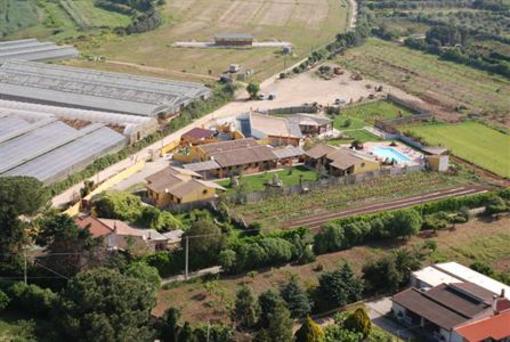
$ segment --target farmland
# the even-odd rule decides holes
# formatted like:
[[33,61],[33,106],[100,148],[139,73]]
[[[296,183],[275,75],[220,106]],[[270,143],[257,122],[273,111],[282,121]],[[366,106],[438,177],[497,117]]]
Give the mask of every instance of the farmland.
[[[10,6],[11,13],[7,12],[14,28],[8,31],[7,39],[35,38],[48,39],[55,41],[60,41],[74,38],[87,32],[93,32],[100,28],[111,28],[127,26],[131,21],[130,17],[128,16],[108,11],[95,7],[93,0],[61,0],[58,2],[43,0],[38,2],[33,0],[22,1],[0,0],[0,9],[2,5],[6,6],[11,2],[16,2],[16,6]],[[9,25],[2,24],[2,20],[0,15],[0,27],[9,29]]]
[[439,144],[448,147],[456,155],[502,176],[510,177],[510,136],[490,128],[482,124],[474,122],[465,122],[460,124],[435,124],[416,126],[408,128],[413,134],[423,138],[427,143],[435,145]]
[[368,123],[373,124],[375,120],[385,120],[392,119],[403,116],[408,116],[412,114],[412,113],[409,109],[402,106],[396,104],[390,101],[378,101],[351,107],[342,110],[341,114],[344,116],[352,117],[361,119]]
[[34,25],[38,23],[39,11],[34,0],[33,1],[0,0],[0,38],[17,30]]
[[[355,185],[340,185],[314,190],[307,194],[296,194],[284,197],[280,196],[274,196],[260,202],[239,205],[233,208],[236,214],[243,216],[249,222],[259,222],[264,228],[278,227],[285,221],[292,220],[309,216],[330,213],[348,207],[356,207],[356,205],[366,204],[403,197],[403,196],[420,194],[465,183],[464,179],[445,176],[437,173],[425,173],[419,172],[396,177],[381,177]],[[427,184],[427,188],[419,187],[423,184]]]
[[[347,0],[308,0],[296,2],[282,2],[271,0],[262,0],[254,2],[223,0],[193,0],[185,1],[169,0],[160,10],[164,19],[162,26],[155,30],[147,33],[122,37],[104,36],[102,41],[97,42],[98,47],[83,43],[86,53],[104,56],[108,59],[135,63],[155,67],[201,75],[216,75],[223,71],[233,62],[255,70],[255,79],[262,80],[282,69],[285,63],[289,66],[309,53],[311,49],[318,47],[333,39],[338,32],[342,32],[346,28],[349,8]],[[281,54],[273,49],[196,49],[176,48],[171,46],[175,41],[200,40],[211,40],[214,34],[222,32],[241,32],[253,34],[257,40],[280,40],[293,42],[295,49],[294,56],[284,58]],[[116,65],[108,65],[108,69],[115,69]],[[91,66],[88,62],[83,66]]]
[[[270,181],[276,176],[280,179],[284,186],[291,186],[299,184],[300,178],[304,182],[317,180],[317,172],[310,170],[303,166],[297,166],[292,168],[275,172],[267,172],[255,175],[250,175],[244,176],[239,179],[240,185],[246,192],[263,191],[265,188],[265,184]],[[218,182],[221,185],[231,191],[233,190],[230,180],[223,180]]]
[[385,82],[417,96],[430,103],[446,109],[447,111],[452,112],[461,105],[467,107],[463,111],[467,113],[480,113],[491,120],[506,124],[510,124],[507,113],[510,106],[510,80],[463,65],[441,60],[435,56],[400,46],[395,43],[370,38],[366,43],[359,47],[345,51],[344,55],[336,58],[336,62],[350,69],[358,71],[371,78]]
[[[338,252],[318,256],[316,262],[304,265],[290,265],[260,271],[241,276],[223,278],[219,280],[199,280],[173,288],[160,291],[157,307],[152,311],[159,316],[170,306],[179,306],[182,310],[183,318],[193,322],[213,320],[228,320],[227,308],[232,303],[237,286],[245,284],[251,287],[256,293],[260,293],[271,287],[277,287],[295,274],[306,288],[315,285],[318,274],[317,265],[322,265],[325,271],[332,270],[344,261],[349,262],[355,271],[359,272],[363,264],[368,260],[375,259],[387,254],[390,248],[409,247],[423,243],[424,239],[417,236],[404,243],[398,242],[376,243],[364,246],[360,246]],[[509,259],[510,234],[507,227],[510,223],[510,218],[504,218],[498,221],[490,222],[483,220],[474,219],[466,224],[458,225],[456,231],[441,231],[434,239],[437,243],[437,250],[431,254],[426,263],[454,260],[468,266],[475,261],[485,262],[498,271],[508,272],[510,268]]]

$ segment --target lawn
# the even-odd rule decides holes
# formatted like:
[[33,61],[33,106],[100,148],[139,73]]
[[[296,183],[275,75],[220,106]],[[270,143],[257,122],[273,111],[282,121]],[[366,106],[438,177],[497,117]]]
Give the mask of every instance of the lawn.
[[[225,322],[229,321],[228,308],[233,302],[236,290],[239,285],[245,284],[252,288],[256,293],[260,293],[270,288],[276,288],[289,279],[292,275],[296,275],[303,285],[308,288],[317,284],[318,271],[317,266],[321,264],[325,272],[335,268],[344,261],[349,262],[356,272],[360,272],[362,266],[366,261],[386,255],[391,248],[408,247],[421,244],[426,240],[419,237],[414,237],[407,241],[375,243],[329,254],[319,255],[314,263],[303,265],[291,265],[263,270],[239,276],[223,278],[219,280],[199,280],[170,289],[160,291],[157,307],[152,312],[160,316],[169,306],[176,306],[181,308],[184,320],[188,320],[192,322],[221,321]],[[483,220],[473,219],[466,224],[458,225],[456,231],[440,231],[437,236],[433,238],[437,244],[437,249],[425,263],[448,260],[458,262],[468,266],[476,260],[480,260],[486,262],[498,271],[510,271],[510,233],[508,229],[510,218],[506,217],[494,222],[487,222]]]
[[377,120],[385,120],[392,119],[403,116],[408,116],[414,114],[411,110],[407,108],[390,101],[377,101],[361,105],[350,107],[348,107],[341,111],[341,114],[363,120],[368,123],[373,124]]
[[[393,177],[381,177],[355,185],[338,185],[314,190],[306,194],[295,194],[287,196],[275,196],[259,202],[240,205],[232,207],[235,213],[244,217],[247,222],[259,222],[264,228],[268,229],[280,227],[283,222],[309,216],[338,211],[347,207],[378,202],[432,191],[466,183],[464,178],[448,176],[437,173],[417,172],[401,176]],[[423,184],[428,184],[424,188]]]
[[[442,60],[435,56],[401,46],[395,43],[374,39],[370,39],[361,46],[347,50],[343,55],[336,58],[335,62],[349,69],[356,70],[368,77],[388,83],[420,97],[430,103],[440,105],[451,110],[462,103],[469,109],[465,112],[480,112],[488,116],[492,121],[500,121],[508,119],[508,108],[510,108],[510,80],[459,64]],[[506,123],[510,124],[510,120]]]
[[407,128],[414,134],[424,138],[427,143],[435,145],[442,145],[450,149],[454,155],[458,156],[505,177],[510,177],[510,136],[502,133],[479,123],[473,122],[466,122],[459,124],[434,124],[414,126]]
[[[260,174],[244,176],[240,177],[240,184],[244,187],[244,191],[247,192],[263,191],[267,182],[272,180],[275,175],[281,180],[284,186],[291,186],[299,184],[300,179],[301,177],[303,182],[314,181],[317,179],[317,172],[309,169],[303,166],[296,166],[289,169],[273,172],[265,172]],[[228,179],[217,182],[228,190],[228,192],[236,190],[231,185],[231,181]]]
[[38,22],[39,11],[36,4],[36,1],[32,0],[25,1],[9,0],[0,0],[0,38],[17,30],[37,24]]
[[[106,36],[93,47],[86,42],[77,44],[87,53],[104,56],[108,59],[134,63],[177,71],[186,71],[191,79],[196,79],[195,75],[211,75],[216,76],[225,70],[233,63],[255,70],[254,77],[258,80],[263,80],[283,69],[284,63],[289,66],[305,57],[312,50],[334,39],[336,34],[346,29],[349,7],[347,0],[309,0],[285,2],[274,0],[262,0],[254,2],[241,0],[195,0],[191,1],[167,0],[161,11],[164,22],[161,27],[153,31],[121,37]],[[204,41],[212,40],[214,34],[224,32],[239,32],[253,34],[258,41],[269,40],[291,41],[295,48],[293,56],[285,57],[276,49],[193,49],[172,47],[173,42],[191,40]],[[108,65],[109,70],[115,70],[116,65]],[[83,66],[92,66],[84,61]]]

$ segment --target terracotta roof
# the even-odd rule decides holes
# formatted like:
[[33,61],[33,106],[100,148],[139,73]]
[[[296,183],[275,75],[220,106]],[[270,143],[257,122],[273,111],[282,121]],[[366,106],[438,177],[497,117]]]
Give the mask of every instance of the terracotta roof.
[[287,146],[286,147],[273,149],[273,153],[277,156],[278,159],[282,159],[286,158],[297,157],[303,156],[305,153],[301,147]]
[[147,240],[166,240],[166,238],[160,233],[153,229],[142,229],[134,228],[130,226],[126,223],[119,220],[98,218],[98,220],[108,227],[112,231],[117,235],[126,236],[130,236],[141,237]]
[[363,158],[356,156],[348,150],[343,148],[341,148],[333,152],[327,154],[327,158],[332,161],[329,165],[341,170],[345,170],[351,167],[365,162]]
[[393,301],[399,305],[428,320],[447,330],[451,330],[452,328],[469,320],[477,316],[487,315],[492,305],[486,303],[455,289],[448,285],[443,284],[426,291],[422,291],[412,287],[397,294],[393,297]]
[[182,174],[175,170],[171,168],[166,168],[146,178],[148,188],[156,192],[161,193],[168,189],[176,186],[192,178],[190,175]]
[[321,158],[325,156],[329,153],[333,152],[337,150],[338,149],[334,147],[329,145],[323,144],[318,144],[313,147],[305,152],[305,154],[309,157],[313,159],[317,159]]
[[213,155],[214,160],[222,167],[226,167],[242,165],[259,162],[276,160],[277,159],[276,155],[272,151],[272,149],[267,146],[258,145],[254,147],[243,148],[231,151],[227,151],[222,153],[218,153]]
[[258,146],[257,142],[252,138],[247,138],[245,139],[241,139],[225,141],[203,145],[199,146],[205,154],[209,157],[214,154],[238,149],[247,147],[251,147]]
[[465,341],[472,342],[479,342],[487,340],[501,340],[510,337],[510,310],[496,315],[464,324],[462,326],[455,328],[455,332],[464,338]]
[[181,138],[184,138],[194,140],[199,140],[212,137],[215,133],[215,131],[210,130],[197,127],[195,127],[181,136]]
[[108,235],[112,233],[112,230],[106,225],[102,222],[96,218],[92,216],[88,216],[84,217],[77,217],[74,222],[82,229],[88,229],[92,236],[96,238]]
[[195,172],[207,171],[214,170],[221,168],[221,167],[218,163],[213,160],[209,160],[207,161],[191,163],[183,165],[184,168]]

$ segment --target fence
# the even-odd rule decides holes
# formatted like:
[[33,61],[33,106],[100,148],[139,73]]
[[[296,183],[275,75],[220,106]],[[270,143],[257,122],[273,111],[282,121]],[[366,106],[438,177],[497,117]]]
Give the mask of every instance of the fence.
[[299,106],[285,107],[269,109],[266,112],[271,115],[274,114],[286,114],[307,113],[316,113],[320,110],[317,106],[309,105],[302,105],[304,106]]
[[341,186],[358,184],[364,182],[383,176],[396,176],[423,170],[423,165],[416,166],[399,168],[392,168],[346,176],[340,177],[331,177],[311,182],[304,182],[300,185],[278,188],[273,188],[269,187],[263,191],[253,192],[245,194],[234,194],[229,196],[228,199],[234,202],[240,202],[253,203],[261,201],[274,196],[286,196],[298,193],[302,193],[334,186]]

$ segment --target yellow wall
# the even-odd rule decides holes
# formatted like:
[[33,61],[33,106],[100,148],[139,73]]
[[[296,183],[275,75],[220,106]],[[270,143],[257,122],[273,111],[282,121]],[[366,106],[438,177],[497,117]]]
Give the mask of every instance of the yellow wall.
[[364,166],[360,165],[362,164],[355,165],[354,169],[352,174],[357,174],[371,171],[375,171],[380,169],[380,164],[377,162],[368,161],[364,161]]
[[162,147],[160,152],[161,156],[162,156],[167,153],[173,150],[179,146],[180,142],[179,140],[175,140],[167,144]]
[[[181,200],[179,204],[189,203],[197,201],[202,201],[210,199],[214,197],[216,193],[216,189],[212,188],[208,188],[204,187],[197,191],[187,193]],[[158,198],[155,197],[156,193],[149,193],[150,198],[154,201],[155,205],[161,208],[165,207],[171,204],[178,204],[177,199],[169,194],[163,193],[157,194]],[[203,193],[203,190],[206,190],[206,193]]]

